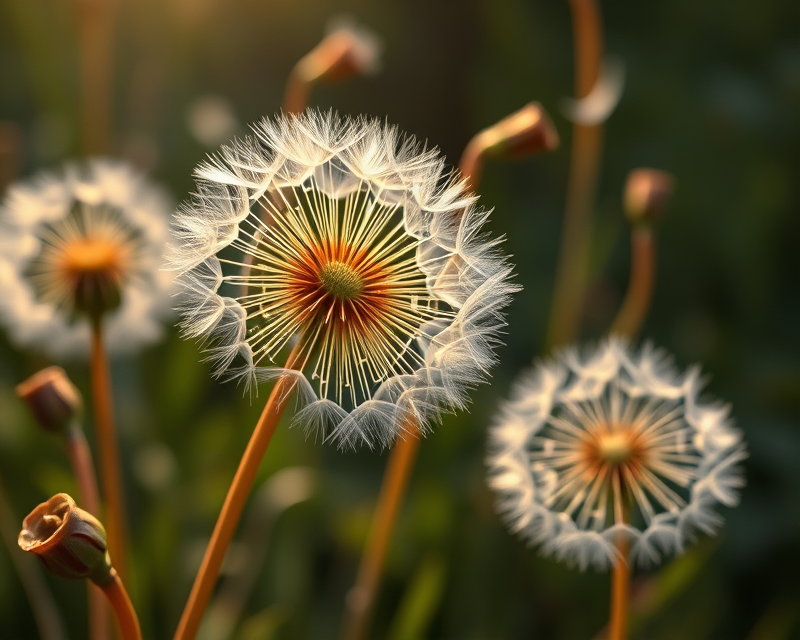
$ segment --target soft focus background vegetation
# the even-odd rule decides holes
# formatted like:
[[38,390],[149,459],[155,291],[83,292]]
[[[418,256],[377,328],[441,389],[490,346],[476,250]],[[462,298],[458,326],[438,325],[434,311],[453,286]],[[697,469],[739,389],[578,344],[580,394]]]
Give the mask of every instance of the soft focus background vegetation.
[[[330,18],[346,13],[379,34],[385,45],[380,75],[314,90],[311,104],[349,114],[372,113],[439,147],[454,164],[472,134],[535,98],[549,110],[563,139],[560,151],[518,164],[489,164],[481,190],[482,205],[493,208],[492,232],[505,235],[523,291],[510,307],[508,333],[492,383],[474,392],[471,413],[448,417],[423,445],[392,547],[372,638],[477,640],[593,638],[607,621],[608,574],[581,573],[544,558],[507,533],[493,511],[493,497],[484,485],[486,429],[515,376],[540,354],[551,295],[568,166],[570,125],[559,113],[559,99],[572,93],[572,38],[568,5],[564,0],[330,1],[318,0],[119,0],[113,59],[115,150],[152,174],[180,201],[192,189],[191,170],[207,154],[249,123],[279,110],[285,79],[294,62],[316,44]],[[800,268],[800,4],[789,0],[651,0],[602,2],[607,50],[627,62],[627,85],[619,107],[608,123],[594,234],[592,286],[585,310],[584,339],[600,338],[616,311],[628,278],[628,229],[619,205],[626,172],[643,165],[675,174],[678,188],[661,228],[658,282],[645,336],[672,352],[681,368],[699,362],[710,377],[708,393],[729,403],[750,447],[742,506],[725,512],[726,526],[718,539],[703,539],[685,557],[634,578],[634,638],[800,639]],[[112,364],[136,564],[132,593],[148,638],[171,638],[212,525],[267,392],[250,404],[238,387],[213,382],[195,344],[182,341],[172,328],[161,344]],[[260,567],[237,638],[335,639],[346,592],[351,585],[385,463],[386,451],[343,453],[281,427],[259,473],[268,498],[251,503],[267,524],[234,549],[229,571]],[[71,3],[61,0],[0,0],[0,120],[17,124],[24,144],[20,175],[57,165],[79,153],[77,41]],[[38,353],[18,353],[0,331],[0,475],[19,518],[55,492],[75,490],[60,444],[38,430],[12,391],[15,384],[50,362]],[[25,640],[36,637],[32,615],[4,547],[0,551],[0,639]],[[73,638],[85,638],[85,590],[80,585],[50,578]],[[88,395],[88,374],[83,362],[64,363],[72,379]],[[304,469],[287,485],[272,476],[288,466]],[[203,110],[231,115],[204,129]],[[283,509],[281,504],[303,497],[298,477],[310,483],[307,499]]]

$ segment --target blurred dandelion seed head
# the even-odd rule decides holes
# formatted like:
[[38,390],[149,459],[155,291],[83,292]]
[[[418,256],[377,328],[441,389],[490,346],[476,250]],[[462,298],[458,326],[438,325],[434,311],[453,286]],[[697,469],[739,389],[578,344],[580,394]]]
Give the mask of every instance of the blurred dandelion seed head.
[[83,165],[69,164],[62,174],[42,173],[32,180],[11,186],[0,211],[0,280],[7,295],[0,301],[0,317],[7,326],[12,339],[22,346],[34,346],[57,355],[86,351],[90,334],[86,316],[105,316],[108,347],[119,352],[156,339],[162,332],[157,318],[168,313],[172,276],[160,269],[168,232],[167,201],[158,189],[147,184],[144,178],[124,164],[95,159]]
[[[171,257],[187,293],[187,303],[182,308],[184,333],[210,341],[209,355],[218,375],[244,379],[248,385],[288,374],[296,378],[303,407],[294,420],[311,432],[321,432],[342,446],[387,445],[411,425],[423,431],[444,412],[466,405],[468,389],[482,380],[494,362],[493,350],[504,322],[501,311],[515,287],[507,282],[511,271],[493,242],[479,233],[487,213],[479,210],[456,177],[445,172],[443,159],[375,119],[352,120],[312,111],[301,115],[265,120],[254,127],[255,136],[236,142],[197,169],[198,187],[195,198],[183,206],[175,225],[179,242]],[[299,372],[278,368],[296,335],[299,339]]]
[[665,555],[681,552],[698,531],[713,533],[722,523],[714,509],[718,504],[736,505],[743,480],[738,463],[747,456],[739,434],[728,422],[728,407],[701,403],[697,398],[701,388],[698,369],[679,376],[664,355],[647,346],[638,354],[631,353],[622,341],[611,338],[583,359],[576,350],[564,351],[555,363],[540,364],[518,383],[513,398],[491,430],[490,485],[499,493],[499,505],[512,530],[541,547],[544,553],[577,565],[606,568],[617,560],[616,542],[625,538],[631,543],[631,558],[641,564],[653,564]]

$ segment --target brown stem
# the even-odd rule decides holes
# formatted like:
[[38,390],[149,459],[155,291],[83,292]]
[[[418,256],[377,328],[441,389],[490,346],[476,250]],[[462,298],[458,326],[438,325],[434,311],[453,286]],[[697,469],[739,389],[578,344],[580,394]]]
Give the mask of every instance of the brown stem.
[[476,191],[481,180],[484,161],[483,156],[483,145],[478,135],[470,140],[462,154],[459,164],[459,170],[462,176],[467,182],[469,190]]
[[[580,313],[585,294],[591,215],[595,195],[602,144],[602,125],[584,125],[576,123],[573,127],[571,158],[563,227],[556,273],[554,293],[546,341],[547,348],[574,340],[579,333]],[[602,35],[599,11],[595,0],[570,0],[575,46],[576,95],[579,99],[587,96],[598,81],[602,56]]]
[[348,596],[342,635],[343,640],[360,640],[364,637],[374,605],[377,589],[384,565],[386,554],[397,516],[417,453],[419,445],[419,436],[413,428],[406,437],[399,440],[391,451],[366,547],[359,568],[355,585]]
[[[297,382],[291,377],[282,377],[276,383],[259,419],[241,460],[221,511],[173,640],[192,640],[196,635],[220,570],[228,547],[235,531],[260,464],[285,407],[289,394]],[[301,338],[290,354],[284,368],[293,369],[300,362],[303,342]]]
[[608,640],[626,640],[627,636],[629,600],[630,569],[628,561],[628,542],[620,539],[617,544],[619,556],[613,568],[612,583],[612,593],[610,610],[609,633]]
[[81,83],[81,124],[83,136],[83,150],[86,155],[109,154],[111,147],[111,82],[114,0],[75,0],[79,37],[79,48]]
[[283,109],[284,113],[289,114],[298,114],[304,111],[308,104],[308,99],[310,92],[310,84],[293,69],[288,78],[284,94]]
[[619,335],[632,339],[639,333],[650,308],[654,286],[656,262],[656,246],[655,235],[651,226],[634,226],[631,235],[631,270],[629,283],[625,298],[619,311],[611,326],[610,333]]
[[100,500],[92,454],[82,429],[78,425],[74,425],[69,428],[66,437],[67,451],[76,480],[83,508],[96,517],[101,517],[100,508]]
[[[83,507],[94,516],[100,517],[100,502],[95,470],[91,452],[82,429],[77,424],[69,428],[66,437],[67,449],[80,494]],[[87,585],[88,595],[89,637],[93,640],[105,640],[109,637],[110,619],[108,606],[102,593],[96,585],[90,583]]]
[[124,587],[121,578],[113,567],[111,571],[112,578],[111,582],[101,587],[103,592],[111,604],[117,619],[121,633],[122,640],[142,640],[141,631],[138,618],[127,593]]
[[110,370],[103,340],[102,321],[98,319],[92,325],[91,374],[92,397],[98,446],[100,454],[100,466],[106,513],[105,521],[108,534],[108,542],[109,554],[115,567],[124,581],[127,577],[127,549],[125,532],[124,505],[121,477],[121,470],[117,439],[115,430]]

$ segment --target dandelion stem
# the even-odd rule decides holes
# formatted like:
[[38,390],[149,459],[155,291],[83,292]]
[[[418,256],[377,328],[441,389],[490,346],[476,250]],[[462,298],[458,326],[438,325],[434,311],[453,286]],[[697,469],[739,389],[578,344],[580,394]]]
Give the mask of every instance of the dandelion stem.
[[10,558],[30,605],[41,640],[66,640],[67,636],[62,618],[49,587],[41,572],[41,566],[30,555],[20,551],[18,544],[19,519],[14,515],[3,486],[0,484],[0,536],[7,548]]
[[640,331],[650,307],[654,286],[656,262],[656,243],[654,231],[650,225],[633,225],[631,236],[631,270],[629,283],[625,298],[619,311],[611,326],[610,333],[634,339]]
[[459,164],[459,170],[461,174],[467,182],[471,190],[475,191],[481,178],[484,164],[484,157],[485,145],[483,139],[479,133],[471,139],[462,153]]
[[629,600],[630,566],[628,560],[628,542],[620,538],[616,545],[619,555],[613,569],[612,580],[612,591],[608,640],[625,640],[627,636]]
[[288,78],[285,90],[283,104],[283,111],[288,114],[298,114],[304,111],[307,107],[310,90],[310,83],[298,73],[296,69],[293,69]]
[[117,439],[114,423],[113,405],[109,365],[103,339],[102,321],[99,317],[93,322],[92,329],[91,377],[92,395],[98,446],[100,453],[100,466],[105,502],[109,554],[122,579],[125,580],[127,575],[127,549],[125,532],[124,505],[121,477],[121,470]]
[[81,123],[83,138],[83,150],[86,155],[108,154],[111,147],[111,78],[114,7],[114,0],[74,0],[78,24],[81,83]]
[[[90,449],[82,429],[76,423],[68,429],[66,436],[66,446],[83,505],[87,511],[96,517],[100,517],[100,502],[95,470]],[[92,640],[104,640],[109,637],[109,610],[102,593],[97,586],[90,582],[87,584],[88,596],[89,636]]]
[[112,568],[111,571],[112,580],[107,584],[102,586],[101,589],[111,604],[116,615],[121,633],[122,640],[142,640],[141,631],[138,618],[120,577],[116,570]]
[[86,511],[99,518],[100,514],[100,502],[92,454],[82,429],[76,424],[69,428],[66,435],[66,445],[73,472],[75,476],[82,504]]
[[342,638],[346,640],[360,640],[364,637],[374,605],[377,589],[385,562],[386,552],[419,446],[419,436],[414,428],[408,435],[398,441],[391,451],[366,547],[358,571],[356,582],[347,599]]
[[[224,503],[173,640],[192,640],[196,635],[223,562],[228,547],[232,539],[260,464],[285,407],[289,395],[296,383],[292,377],[282,377],[277,381],[263,410],[240,462]],[[293,369],[302,361],[303,340],[301,338],[290,354],[284,368]]]
[[[580,313],[584,298],[590,235],[591,212],[595,195],[602,141],[602,124],[588,125],[575,123],[573,127],[571,158],[564,219],[557,266],[553,299],[546,340],[546,348],[574,340],[579,333]],[[602,53],[602,37],[599,11],[595,0],[570,0],[575,44],[576,95],[579,99],[588,96],[599,78]]]

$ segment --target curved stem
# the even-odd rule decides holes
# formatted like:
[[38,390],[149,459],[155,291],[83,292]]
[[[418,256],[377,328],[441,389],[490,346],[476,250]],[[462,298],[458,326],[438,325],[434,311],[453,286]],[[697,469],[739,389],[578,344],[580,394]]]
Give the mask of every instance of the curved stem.
[[97,436],[97,442],[100,453],[100,466],[106,513],[105,523],[108,533],[108,542],[109,554],[115,567],[123,580],[127,580],[127,549],[125,532],[124,501],[122,488],[120,460],[114,418],[110,371],[103,340],[102,321],[98,319],[92,325],[91,374],[92,398]]
[[617,549],[620,555],[613,569],[612,582],[612,591],[608,640],[625,640],[627,636],[629,600],[630,567],[628,561],[628,543],[621,539],[617,544]]
[[409,429],[410,433],[396,443],[390,454],[368,540],[360,563],[355,586],[348,595],[342,636],[343,640],[360,640],[364,637],[374,605],[376,593],[385,562],[386,553],[419,446],[419,436],[414,429]]
[[[69,429],[66,436],[67,449],[81,498],[82,506],[90,513],[99,518],[100,514],[100,502],[95,470],[91,452],[82,429],[77,425],[73,425]],[[94,584],[88,583],[88,595],[89,637],[93,640],[106,640],[109,636],[109,609],[102,593]]]
[[111,572],[112,579],[111,582],[101,587],[103,592],[111,604],[116,616],[121,633],[122,640],[142,640],[141,631],[138,618],[118,573],[112,567]]
[[310,89],[310,84],[293,69],[289,76],[285,90],[283,104],[283,111],[287,114],[298,114],[305,110],[307,106]]
[[[223,562],[228,547],[232,539],[260,464],[285,407],[289,394],[296,384],[293,378],[282,377],[276,383],[257,423],[231,484],[191,592],[173,640],[190,640],[195,638]],[[284,368],[293,369],[300,362],[303,343],[301,338],[290,354]]]
[[[552,305],[546,340],[546,348],[572,341],[578,336],[581,307],[584,301],[589,247],[591,214],[596,188],[602,144],[602,125],[584,125],[576,123],[573,127],[571,158],[564,218]],[[602,37],[599,11],[595,0],[570,0],[575,46],[576,95],[579,99],[588,95],[598,80],[602,55]]]
[[74,425],[69,428],[66,437],[67,451],[76,480],[81,500],[81,507],[96,517],[101,517],[99,491],[97,485],[96,475],[91,451],[82,429],[78,425]]
[[484,147],[479,133],[469,141],[462,154],[459,164],[459,170],[463,178],[467,181],[469,189],[476,191],[481,180],[484,161],[483,155]]
[[625,298],[619,311],[611,326],[610,333],[624,336],[630,339],[634,339],[641,329],[650,307],[654,287],[656,260],[656,245],[655,236],[652,228],[648,226],[636,226],[632,229],[631,242],[631,270],[629,283]]

